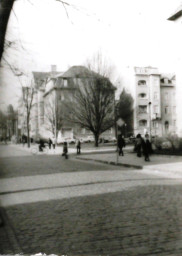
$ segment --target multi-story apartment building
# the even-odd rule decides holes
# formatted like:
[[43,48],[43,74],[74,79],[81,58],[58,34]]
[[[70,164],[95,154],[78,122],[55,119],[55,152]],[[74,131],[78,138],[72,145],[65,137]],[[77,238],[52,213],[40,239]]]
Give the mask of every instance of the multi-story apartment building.
[[[33,72],[35,86],[35,92],[31,114],[31,137],[39,137],[40,135],[44,137],[52,137],[55,133],[55,129],[59,130],[59,137],[67,138],[80,137],[85,137],[92,134],[92,132],[84,128],[70,122],[64,119],[60,131],[59,127],[55,127],[55,123],[57,124],[55,118],[58,118],[55,113],[62,107],[63,107],[62,103],[69,102],[69,104],[74,104],[73,99],[75,90],[82,85],[87,83],[90,78],[93,78],[93,73],[83,66],[74,66],[70,68],[65,72],[57,72],[55,66],[52,66],[52,72]],[[105,137],[107,135],[111,137],[115,137],[115,130],[116,129],[112,128],[104,133]],[[114,92],[115,88],[113,85],[112,91]],[[113,107],[114,105],[114,97],[113,99]]]
[[176,98],[175,89],[175,74],[160,74],[157,68],[147,67],[135,67],[135,97],[136,95],[134,114],[134,131],[135,135],[139,133],[143,135],[147,132],[153,136],[157,135],[160,136],[166,135],[170,133],[176,133],[176,103],[175,96]]
[[[182,137],[182,114],[181,116],[182,108],[181,100],[182,98],[182,74],[181,70],[182,66],[181,45],[181,44],[180,43],[178,49],[176,44],[176,49],[175,49],[178,54],[177,56],[178,56],[177,66],[175,68],[176,75],[177,79],[176,88],[176,92],[177,98],[176,96],[177,108],[177,128],[178,132],[177,132],[180,137]],[[172,13],[168,19],[168,20],[173,22],[176,23],[176,32],[177,32],[175,41],[178,42],[180,42],[182,18],[182,2],[179,7]]]

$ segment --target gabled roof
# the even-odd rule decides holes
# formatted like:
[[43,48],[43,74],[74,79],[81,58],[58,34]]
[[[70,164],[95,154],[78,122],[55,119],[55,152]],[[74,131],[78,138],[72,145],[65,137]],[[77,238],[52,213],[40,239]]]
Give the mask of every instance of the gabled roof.
[[33,71],[32,73],[33,73],[34,80],[36,88],[39,88],[42,84],[44,82],[49,78],[55,77],[56,76],[62,72],[53,72],[55,73],[49,72],[37,72]]
[[182,17],[182,3],[177,9],[168,19],[168,20],[172,21],[177,20],[181,15]]

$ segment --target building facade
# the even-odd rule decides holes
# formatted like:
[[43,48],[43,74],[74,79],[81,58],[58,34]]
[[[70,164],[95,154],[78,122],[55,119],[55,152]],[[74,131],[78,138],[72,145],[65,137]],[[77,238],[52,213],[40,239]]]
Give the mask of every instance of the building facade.
[[[71,139],[78,137],[87,137],[92,135],[92,132],[84,128],[70,122],[58,113],[60,109],[62,114],[66,115],[66,110],[63,103],[74,104],[74,94],[78,87],[82,88],[83,84],[87,84],[89,79],[94,77],[88,69],[83,66],[74,66],[70,68],[65,72],[57,72],[55,66],[53,66],[51,72],[33,72],[35,92],[31,114],[30,127],[31,125],[31,137],[37,138],[41,136],[47,138],[51,137],[57,133],[58,135],[58,141],[64,139],[64,138]],[[102,135],[106,136],[115,137],[115,129],[111,128]],[[59,121],[55,120],[59,118]],[[58,122],[62,122],[61,124]]]
[[147,67],[135,67],[135,97],[134,122],[134,134],[136,135],[139,133],[143,135],[146,133],[150,134],[152,136],[164,136],[171,133],[174,134],[176,133],[176,86],[175,88],[176,83],[175,74],[161,74],[157,68]]
[[[178,63],[175,69],[177,81],[176,84],[176,92],[177,98],[176,96],[177,108],[177,122],[178,134],[181,138],[182,136],[182,116],[181,114],[182,110],[182,106],[181,102],[182,98],[182,71],[181,73],[182,65],[181,46],[181,44],[179,44],[179,48],[177,50],[177,46],[175,50],[178,51]],[[170,21],[174,22],[175,24],[175,28],[177,28],[177,36],[175,39],[176,42],[180,42],[181,38],[181,33],[182,15],[182,2],[179,7],[172,13],[168,19]]]

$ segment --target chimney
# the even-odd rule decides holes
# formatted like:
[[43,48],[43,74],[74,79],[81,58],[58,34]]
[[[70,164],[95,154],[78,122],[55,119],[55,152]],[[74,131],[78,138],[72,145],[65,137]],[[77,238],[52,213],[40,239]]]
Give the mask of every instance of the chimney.
[[55,74],[57,70],[57,66],[55,65],[51,65],[51,73],[54,74]]

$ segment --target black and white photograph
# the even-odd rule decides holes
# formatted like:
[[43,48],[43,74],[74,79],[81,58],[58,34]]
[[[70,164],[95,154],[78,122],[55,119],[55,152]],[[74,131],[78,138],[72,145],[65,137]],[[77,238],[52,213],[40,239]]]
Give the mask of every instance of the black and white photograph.
[[182,49],[182,0],[0,0],[0,255],[55,256],[182,256]]

